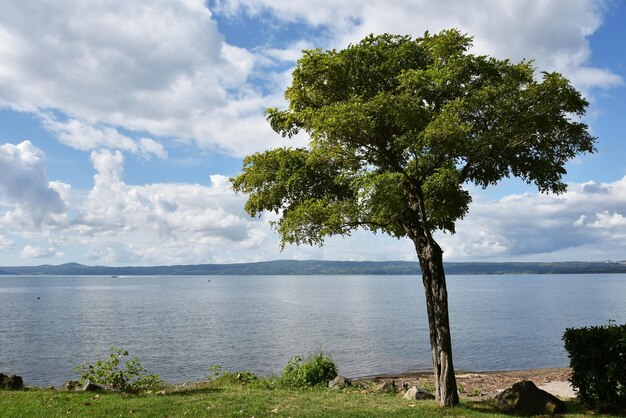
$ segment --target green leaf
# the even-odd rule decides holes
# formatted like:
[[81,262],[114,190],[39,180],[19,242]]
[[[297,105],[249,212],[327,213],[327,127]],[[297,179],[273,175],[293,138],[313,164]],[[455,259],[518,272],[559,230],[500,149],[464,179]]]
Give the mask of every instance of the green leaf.
[[242,173],[232,179],[234,189],[248,196],[246,210],[253,216],[261,216],[265,211],[279,214],[279,219],[274,225],[285,243],[322,245],[326,236],[350,234],[354,229],[362,228],[399,237],[417,237],[438,230],[454,232],[456,221],[466,216],[471,199],[465,185],[490,186],[507,177],[516,176],[536,185],[541,191],[561,193],[567,188],[562,180],[566,162],[582,153],[593,152],[595,139],[577,118],[584,114],[588,103],[559,73],[543,73],[543,78],[537,76],[530,60],[517,63],[468,53],[473,39],[454,29],[432,35],[427,33],[422,38],[386,34],[368,37],[346,49],[325,51],[318,49],[304,51],[295,68],[291,85],[286,89],[287,109],[268,108],[266,115],[273,130],[288,138],[303,130],[312,138],[307,149],[280,148],[246,157]]

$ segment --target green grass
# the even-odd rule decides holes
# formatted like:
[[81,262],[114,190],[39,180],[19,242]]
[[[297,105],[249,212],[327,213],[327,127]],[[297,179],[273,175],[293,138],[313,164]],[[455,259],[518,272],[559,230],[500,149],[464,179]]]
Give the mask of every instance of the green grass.
[[[195,416],[234,417],[425,417],[485,417],[506,416],[496,412],[490,402],[463,400],[460,407],[441,409],[433,401],[410,401],[403,399],[400,395],[372,393],[358,389],[336,392],[323,388],[295,389],[275,388],[260,384],[209,384],[168,388],[165,394],[154,394],[132,395],[117,393],[58,392],[53,390],[31,389],[20,391],[0,391],[0,417],[57,417],[78,416],[101,417],[172,417]],[[576,402],[570,402],[568,408],[576,412],[566,416],[586,416]]]

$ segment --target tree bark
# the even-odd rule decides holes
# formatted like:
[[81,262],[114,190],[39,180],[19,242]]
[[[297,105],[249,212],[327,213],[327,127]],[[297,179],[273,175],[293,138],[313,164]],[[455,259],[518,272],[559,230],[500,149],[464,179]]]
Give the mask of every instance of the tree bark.
[[443,265],[443,252],[437,243],[432,238],[428,240],[415,240],[415,245],[420,264],[425,292],[434,370],[435,384],[435,396],[440,406],[450,407],[459,403],[455,374],[453,365],[446,283]]

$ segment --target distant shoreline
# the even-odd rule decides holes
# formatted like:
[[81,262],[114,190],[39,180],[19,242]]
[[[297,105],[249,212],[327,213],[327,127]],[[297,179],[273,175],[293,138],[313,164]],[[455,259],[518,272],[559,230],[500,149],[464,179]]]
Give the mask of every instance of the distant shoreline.
[[[287,260],[277,260],[264,262],[223,264],[170,265],[162,266],[128,266],[124,267],[88,266],[76,263],[68,263],[59,265],[13,266],[0,267],[0,275],[88,275],[109,276],[122,279],[122,276],[155,275],[198,275],[211,276],[234,275],[420,275],[418,262],[396,261],[384,261],[380,262],[364,261]],[[568,262],[453,262],[445,263],[446,275],[557,274],[601,274],[626,273],[626,261],[581,262],[577,261]]]

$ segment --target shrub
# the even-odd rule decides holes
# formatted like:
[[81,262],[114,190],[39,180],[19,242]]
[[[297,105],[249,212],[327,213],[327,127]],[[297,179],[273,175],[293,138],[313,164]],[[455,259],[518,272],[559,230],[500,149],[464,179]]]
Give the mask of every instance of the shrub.
[[619,326],[611,323],[607,326],[596,327],[572,328],[566,329],[563,339],[570,358],[570,365],[573,369],[571,381],[574,388],[578,389],[578,397],[582,403],[589,407],[607,411],[623,410],[626,406],[626,324]]
[[212,381],[216,380],[222,373],[222,366],[215,364],[217,365],[212,365],[208,367],[209,372],[208,379]]
[[206,377],[211,381],[215,383],[230,384],[249,384],[258,380],[258,377],[252,372],[244,370],[240,371],[233,372],[227,371],[222,371],[222,367],[218,365],[213,365],[208,368],[210,374]]
[[282,373],[279,377],[279,383],[284,386],[293,387],[311,387],[326,383],[337,376],[337,367],[330,356],[318,351],[305,358],[301,356],[295,356],[289,360]]
[[[121,349],[116,349],[113,345],[110,349],[109,358],[105,361],[99,360],[94,364],[85,363],[76,367],[75,370],[81,374],[80,382],[83,383],[88,380],[96,383],[110,385],[115,389],[126,392],[140,392],[155,389],[164,385],[158,374],[145,375],[146,370],[141,364],[137,358],[132,358],[122,362],[122,358],[129,355],[128,351]],[[124,369],[122,369],[120,363],[123,363]]]

